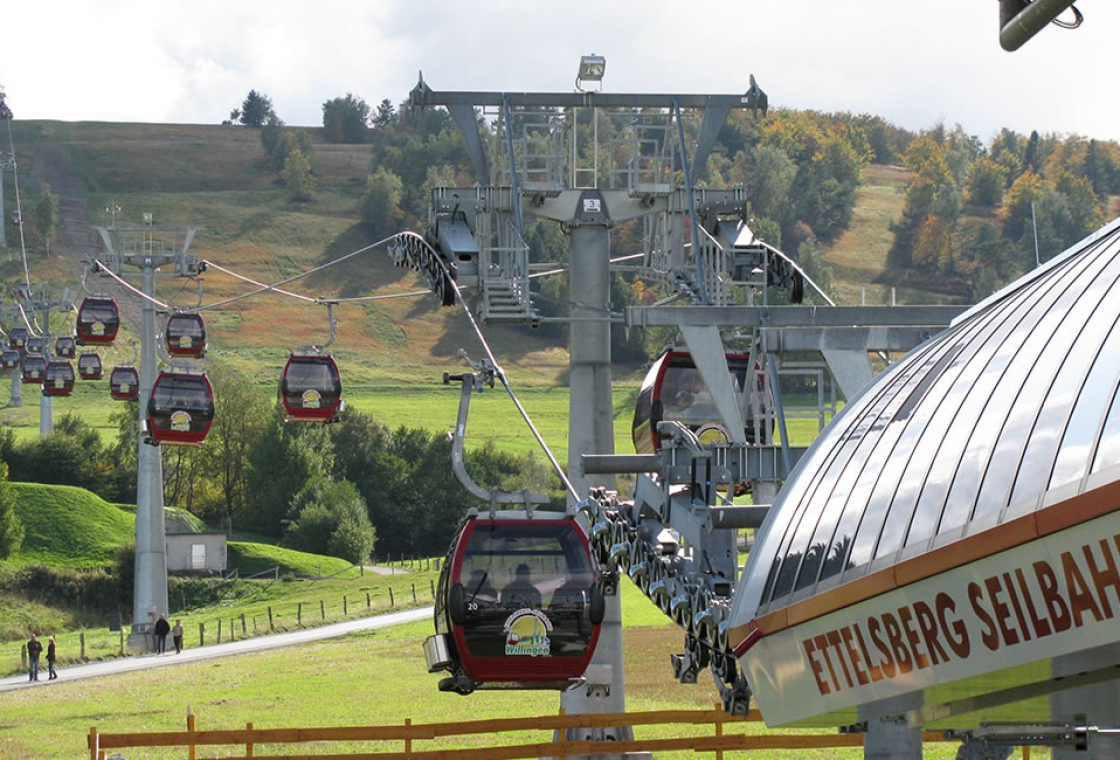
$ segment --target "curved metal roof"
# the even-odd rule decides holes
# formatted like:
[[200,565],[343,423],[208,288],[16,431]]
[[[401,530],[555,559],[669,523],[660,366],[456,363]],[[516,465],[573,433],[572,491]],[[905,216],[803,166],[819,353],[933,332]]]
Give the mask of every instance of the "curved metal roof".
[[954,325],[895,363],[848,405],[816,441],[785,486],[752,551],[736,603],[735,619],[742,621],[953,542],[1120,477],[1120,327],[1120,219],[966,313]]

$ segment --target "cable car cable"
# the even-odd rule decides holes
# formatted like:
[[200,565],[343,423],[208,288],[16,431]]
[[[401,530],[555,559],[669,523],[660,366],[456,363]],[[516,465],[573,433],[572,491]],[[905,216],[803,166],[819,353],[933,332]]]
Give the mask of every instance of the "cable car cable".
[[216,264],[211,261],[205,261],[207,267],[215,269],[220,272],[267,290],[271,290],[280,294],[307,301],[316,301],[311,297],[289,291],[282,290],[273,286],[270,286],[240,274]]
[[451,276],[446,264],[436,253],[422,236],[414,232],[408,231],[392,236],[394,240],[408,240],[421,246],[429,254],[432,261],[437,262],[442,271],[443,279],[453,290],[454,294],[484,350],[496,376],[501,382],[506,391],[569,494],[578,502],[581,497],[569,479],[509,384],[505,374],[473,315],[461,295],[462,291]]
[[[391,236],[342,256],[332,261],[277,282],[272,285],[264,285],[255,291],[211,304],[200,306],[193,311],[201,311],[220,307],[264,292],[277,291],[279,286],[284,285],[328,268],[360,254],[388,243],[396,236]],[[203,259],[202,263],[210,266],[211,262]]]
[[20,221],[18,225],[19,229],[22,263],[25,276],[25,282],[30,283],[30,276],[28,267],[24,233],[23,228],[23,219],[21,201],[18,178],[18,165],[14,148],[14,142],[11,125],[12,117],[10,111],[4,121],[7,121],[10,153],[12,157],[12,164],[14,185],[16,200],[16,212]]
[[345,298],[335,298],[331,300],[337,303],[348,303],[389,299],[430,295],[430,290],[414,291],[405,293],[395,294],[388,294],[376,296],[353,297]]
[[168,311],[172,311],[173,307],[166,303],[146,294],[141,290],[135,287],[106,267],[103,263],[96,259],[93,262],[98,269],[106,274],[127,290],[142,299],[150,302],[159,308]]
[[[206,261],[207,266],[235,278],[256,286],[261,289],[246,295],[254,295],[270,291],[302,300],[317,303],[325,301],[323,297],[312,297],[278,288],[274,285],[268,285],[211,262]],[[378,300],[405,297],[414,297],[428,295],[430,291],[413,291],[408,293],[344,298],[330,298],[329,300],[335,303],[345,303]],[[212,308],[227,302],[222,302],[199,308]]]

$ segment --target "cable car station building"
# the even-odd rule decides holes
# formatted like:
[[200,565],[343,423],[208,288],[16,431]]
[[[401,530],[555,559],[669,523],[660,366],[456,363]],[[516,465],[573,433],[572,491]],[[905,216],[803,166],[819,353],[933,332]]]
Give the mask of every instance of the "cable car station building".
[[[746,670],[751,689],[769,725],[865,726],[868,721],[899,720],[912,727],[978,728],[977,718],[1106,727],[1120,726],[1120,626],[1120,326],[1120,219],[962,315],[948,330],[910,352],[849,403],[811,448],[783,489],[758,535],[736,596],[730,642]],[[1089,741],[1093,757],[1117,757],[1120,744],[1103,730]]]

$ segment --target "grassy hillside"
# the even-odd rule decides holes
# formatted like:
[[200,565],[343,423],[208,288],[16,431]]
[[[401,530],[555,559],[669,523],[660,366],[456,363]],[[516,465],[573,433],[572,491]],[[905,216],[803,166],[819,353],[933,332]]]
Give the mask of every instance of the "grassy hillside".
[[[138,225],[144,213],[152,213],[156,224],[201,228],[190,249],[209,261],[261,282],[274,282],[324,264],[377,242],[367,227],[358,223],[358,202],[371,159],[369,145],[327,145],[314,129],[312,162],[319,189],[313,203],[287,202],[261,147],[257,130],[234,126],[29,122],[12,122],[26,206],[46,181],[61,198],[61,227],[49,257],[33,243],[28,261],[33,281],[72,286],[74,301],[84,295],[78,286],[83,260],[103,253],[95,225]],[[477,358],[484,354],[460,310],[439,308],[431,295],[341,303],[335,310],[339,328],[332,350],[340,364],[348,404],[388,422],[444,431],[453,425],[457,392],[437,387],[442,373],[463,368],[455,353],[462,347]],[[289,350],[328,339],[326,308],[272,293],[236,301],[206,312],[212,359],[230,364],[259,381],[263,392],[272,393]],[[900,212],[908,172],[898,167],[871,166],[866,170],[852,226],[825,254],[833,270],[834,294],[839,303],[889,303],[890,289],[878,283],[891,240],[889,224]],[[566,347],[525,326],[485,327],[485,333],[516,389],[543,394],[532,412],[550,432],[546,439],[560,452],[566,442]],[[416,275],[392,265],[380,247],[286,286],[307,296],[377,297],[425,290]],[[216,303],[248,293],[255,287],[213,269],[202,276],[202,293],[190,281],[159,277],[159,298],[182,308]],[[86,289],[116,294],[127,322],[117,345],[102,351],[105,366],[138,361],[131,326],[139,317],[136,299],[107,278],[91,277]],[[80,382],[72,398],[55,400],[55,415],[74,410],[106,435],[111,434],[105,382]],[[493,439],[517,452],[535,447],[508,404],[483,423],[470,445]],[[641,368],[616,366],[617,450],[629,450],[627,397],[640,381]],[[15,426],[21,435],[35,436],[39,423],[38,394],[25,392],[23,408],[0,408],[0,424]],[[11,288],[24,277],[15,236],[7,256],[0,256],[0,278]],[[894,295],[899,302],[944,302],[958,295],[934,290],[945,283],[926,283],[930,290],[901,290]],[[7,382],[0,382],[0,405],[9,397]],[[59,316],[54,329],[66,328]]]
[[[260,145],[258,131],[240,127],[40,122],[13,122],[14,142],[34,193],[44,181],[62,198],[62,227],[49,259],[35,249],[29,262],[33,279],[76,285],[82,257],[101,254],[102,246],[92,227],[109,225],[115,219],[106,209],[118,206],[117,225],[138,225],[144,213],[152,213],[155,224],[199,227],[190,250],[207,260],[261,282],[274,282],[335,260],[377,242],[367,227],[358,223],[357,206],[369,167],[370,146],[324,145],[314,130],[312,163],[318,185],[316,200],[305,204],[287,202]],[[365,301],[337,306],[338,334],[332,349],[347,371],[347,380],[359,384],[413,384],[434,366],[454,365],[458,348],[479,349],[458,309],[441,309],[431,295],[410,298]],[[205,313],[213,357],[261,373],[279,372],[290,349],[327,340],[329,329],[325,307],[269,293]],[[287,287],[310,297],[378,297],[425,289],[412,273],[392,265],[382,246]],[[529,328],[488,328],[489,339],[502,347],[502,360],[518,368],[527,384],[554,385],[567,368],[566,352]],[[214,303],[247,293],[256,288],[214,269],[202,277],[203,294],[171,277],[157,283],[161,299],[180,308]],[[8,282],[22,280],[22,264],[9,258],[0,268]],[[113,283],[95,277],[89,287],[113,290]],[[126,317],[136,318],[139,310],[121,303]]]
[[[390,574],[362,572],[344,560],[246,540],[230,540],[227,564],[243,578],[260,574],[260,580],[229,580],[218,578],[174,578],[169,586],[169,614],[184,621],[189,647],[229,640],[232,631],[237,638],[329,623],[430,602],[439,566],[432,561],[413,561],[402,567],[399,560]],[[63,667],[84,655],[87,662],[115,657],[121,654],[131,610],[126,600],[115,611],[125,623],[124,632],[110,630],[111,604],[93,614],[77,603],[59,604],[45,602],[40,585],[15,591],[4,576],[30,570],[36,579],[46,578],[37,566],[49,566],[57,594],[76,599],[78,580],[67,569],[112,567],[118,549],[134,542],[134,509],[113,505],[80,488],[15,483],[17,511],[27,531],[22,552],[0,563],[0,675],[11,675],[21,670],[20,651],[30,632],[56,636]],[[90,581],[100,590],[113,580],[96,571]],[[190,523],[191,516],[169,509],[168,518]]]
[[44,564],[67,567],[90,567],[110,564],[117,548],[132,542],[135,532],[135,516],[83,489],[77,487],[14,483],[17,511],[26,531],[22,552],[4,563],[13,565]]
[[[33,249],[30,264],[33,279],[76,285],[82,258],[103,252],[92,226],[139,224],[144,213],[151,213],[156,224],[199,227],[191,250],[206,259],[261,282],[274,282],[335,260],[377,242],[368,227],[358,222],[358,204],[370,162],[370,145],[325,145],[318,130],[312,130],[312,164],[318,186],[316,200],[303,204],[287,202],[261,147],[257,130],[233,126],[26,122],[12,123],[26,193],[30,196],[45,181],[63,198],[62,226],[50,258]],[[432,296],[346,303],[337,307],[338,333],[333,349],[356,385],[412,385],[453,364],[458,348],[481,353],[459,309],[440,309]],[[214,357],[262,373],[278,372],[290,348],[324,341],[329,333],[325,308],[270,293],[239,301],[205,313]],[[887,301],[890,293],[872,285],[880,275],[890,243],[889,223],[899,216],[907,172],[899,167],[872,166],[866,170],[852,227],[827,253],[839,302],[859,303],[862,295],[870,303]],[[424,289],[415,276],[390,264],[382,246],[287,286],[304,295],[348,298],[385,296]],[[564,385],[567,360],[565,347],[526,327],[490,327],[485,330],[503,362],[523,385]],[[160,298],[184,308],[215,303],[247,293],[254,288],[214,269],[202,277],[202,294],[172,277],[159,281]],[[898,301],[937,302],[950,297],[933,281],[930,291],[899,292]],[[23,278],[20,261],[0,261],[0,274],[10,282]],[[114,287],[111,282],[96,278],[90,289]],[[633,368],[620,367],[618,374],[634,382]],[[123,305],[127,317],[136,318],[136,307]]]

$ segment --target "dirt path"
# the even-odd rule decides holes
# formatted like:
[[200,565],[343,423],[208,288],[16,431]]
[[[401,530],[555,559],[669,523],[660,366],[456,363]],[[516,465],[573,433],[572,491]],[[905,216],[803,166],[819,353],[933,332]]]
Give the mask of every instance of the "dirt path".
[[[23,198],[25,215],[31,216],[31,199],[38,196],[44,183],[48,184],[52,192],[59,197],[59,222],[56,239],[52,245],[51,255],[59,254],[80,261],[83,257],[99,252],[101,248],[99,238],[92,227],[88,211],[88,196],[82,184],[74,174],[69,153],[63,145],[41,143],[26,148],[31,169],[28,177],[22,177],[21,194]],[[17,155],[23,151],[17,144]]]

